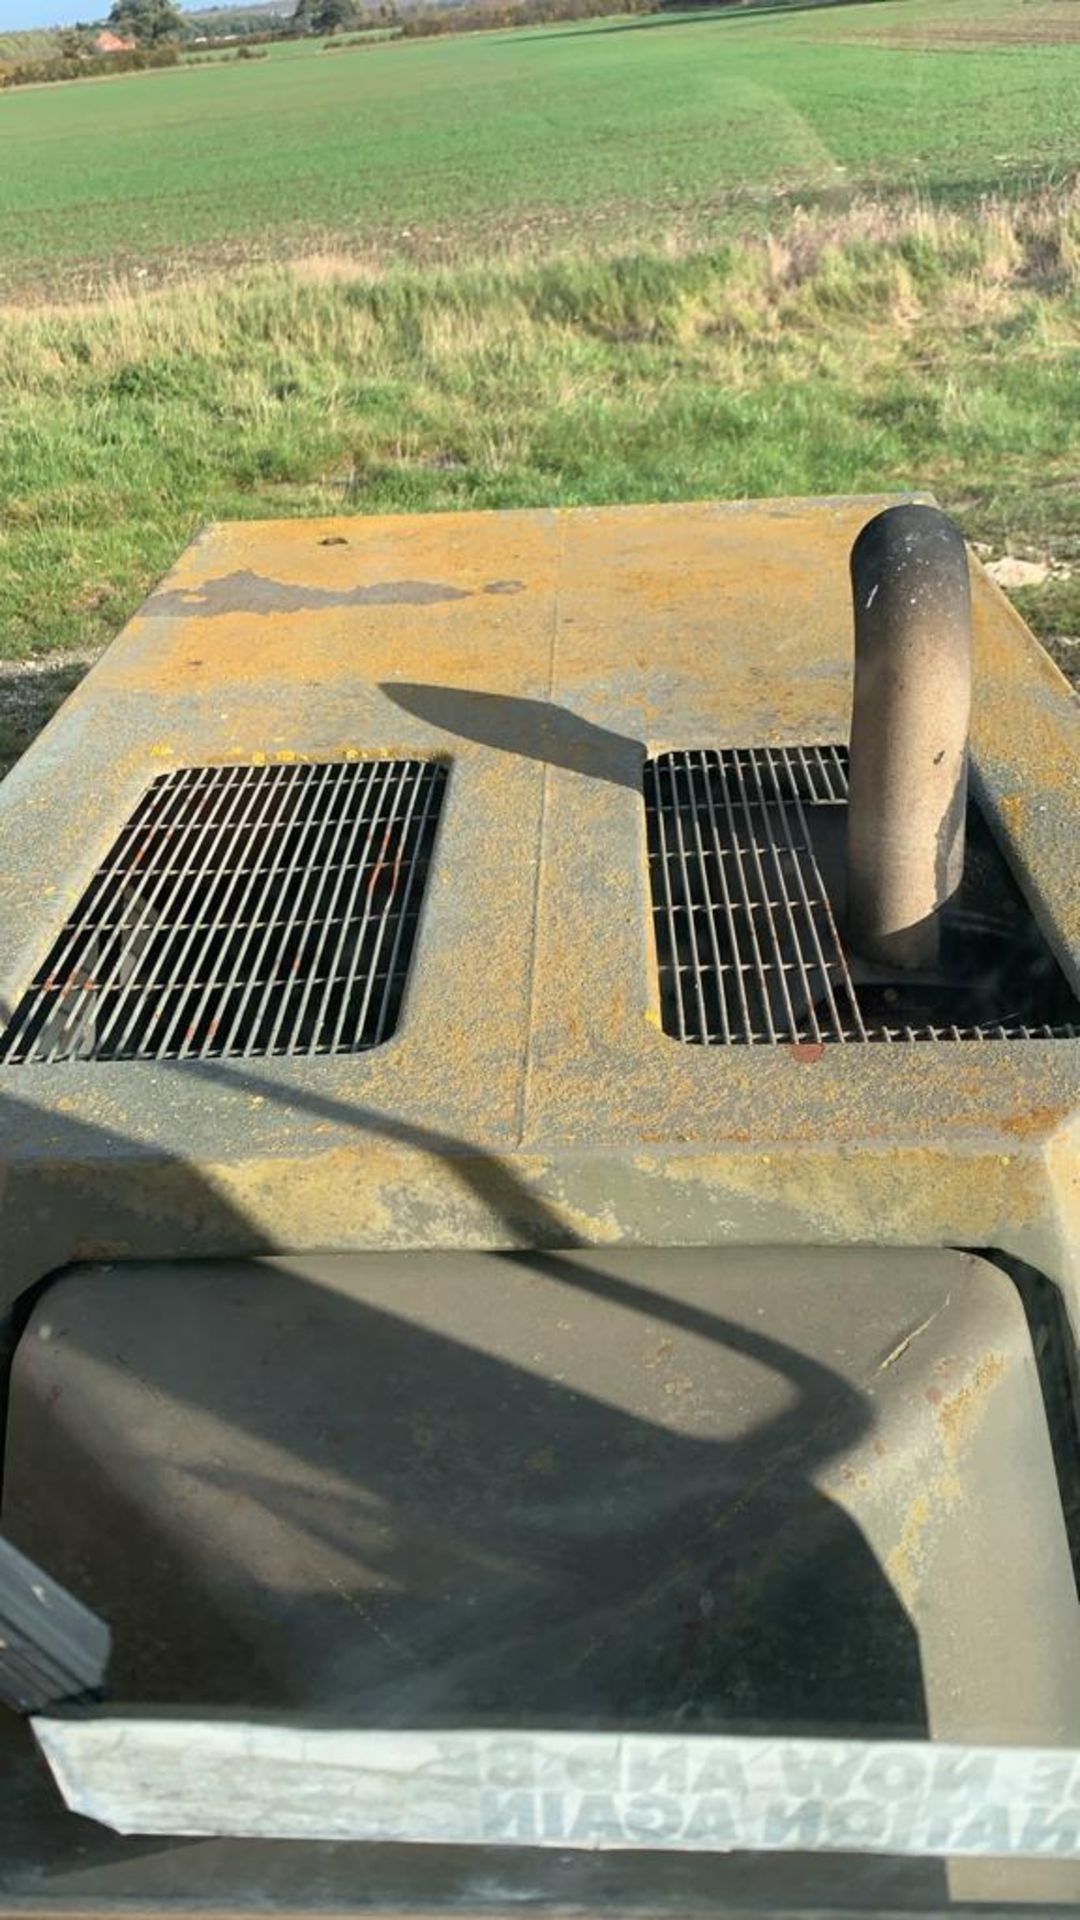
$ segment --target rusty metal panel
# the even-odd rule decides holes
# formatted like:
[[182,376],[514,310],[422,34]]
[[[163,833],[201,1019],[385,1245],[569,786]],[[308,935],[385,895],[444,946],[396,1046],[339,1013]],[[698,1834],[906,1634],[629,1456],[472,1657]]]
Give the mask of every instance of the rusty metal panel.
[[[148,779],[184,764],[440,755],[454,766],[403,1027],[366,1056],[308,1061],[56,1064],[28,1082],[0,1069],[4,1296],[69,1258],[319,1247],[772,1240],[1002,1246],[1074,1287],[1080,1241],[1076,1176],[1080,1042],[985,1042],[958,1048],[681,1049],[661,1031],[651,940],[641,778],[644,757],[676,747],[844,741],[852,692],[848,549],[882,499],[261,524],[213,528],[200,537],[0,790],[0,982],[13,1006]],[[976,565],[974,770],[979,799],[1072,986],[1080,980],[1080,865],[1075,858],[1078,715],[1068,687]]]

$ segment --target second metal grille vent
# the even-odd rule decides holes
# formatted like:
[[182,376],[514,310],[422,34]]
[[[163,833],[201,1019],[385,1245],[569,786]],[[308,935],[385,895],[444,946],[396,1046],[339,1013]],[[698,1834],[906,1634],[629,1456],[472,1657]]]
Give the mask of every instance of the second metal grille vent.
[[848,793],[846,748],[831,746],[672,751],[645,762],[645,798],[654,920],[664,1031],[696,1044],[730,1044],[1060,1038],[1079,1033],[1077,1006],[985,833],[973,866],[986,863],[986,876],[975,897],[957,905],[959,943],[1012,954],[1012,963],[953,993],[921,982],[913,991],[863,979],[845,955],[825,878],[836,882]]
[[369,760],[337,763],[184,768],[155,780],[88,887],[0,1039],[0,1060],[6,1063],[348,1053],[374,1047],[391,1035],[398,1020],[446,778],[444,765],[416,760]]

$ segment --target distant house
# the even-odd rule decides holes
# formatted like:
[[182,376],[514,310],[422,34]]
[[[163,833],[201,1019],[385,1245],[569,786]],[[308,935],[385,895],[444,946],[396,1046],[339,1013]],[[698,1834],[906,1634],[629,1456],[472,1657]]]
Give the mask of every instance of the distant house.
[[124,52],[133,50],[136,44],[133,38],[118,35],[109,28],[104,28],[94,36],[94,51],[99,54],[108,54]]

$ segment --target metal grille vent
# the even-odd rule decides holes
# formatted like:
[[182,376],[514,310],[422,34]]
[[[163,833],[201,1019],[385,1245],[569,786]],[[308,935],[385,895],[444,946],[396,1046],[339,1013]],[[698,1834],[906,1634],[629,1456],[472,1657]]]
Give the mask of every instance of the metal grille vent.
[[400,1011],[447,774],[442,764],[412,760],[371,760],[314,764],[186,768],[164,775],[150,787],[81,898],[0,1039],[0,1060],[6,1063],[352,1053],[376,1046],[393,1033]]
[[[710,1045],[1061,1038],[1080,1034],[1079,1012],[999,857],[983,892],[994,902],[964,900],[957,909],[958,931],[969,943],[1014,954],[1013,970],[953,993],[932,982],[904,988],[862,977],[844,954],[828,886],[835,897],[848,789],[846,748],[830,746],[668,752],[645,763],[645,797],[653,910],[664,1031],[686,1042]],[[1018,987],[1017,974],[1033,940],[1038,946]],[[994,859],[984,831],[981,860]],[[1045,1017],[1032,1019],[1032,1003]]]

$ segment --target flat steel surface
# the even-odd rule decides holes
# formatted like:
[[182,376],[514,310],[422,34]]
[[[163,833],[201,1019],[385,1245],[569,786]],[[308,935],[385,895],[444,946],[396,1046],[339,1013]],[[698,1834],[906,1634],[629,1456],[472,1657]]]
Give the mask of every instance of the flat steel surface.
[[[869,499],[226,525],[200,537],[0,789],[0,986],[13,1006],[148,782],[177,766],[385,755],[445,757],[452,769],[404,1013],[394,1039],[362,1056],[254,1061],[71,1062],[0,1073],[6,1295],[70,1258],[345,1247],[603,1242],[837,1241],[1005,1247],[1062,1280],[1075,1280],[1080,1042],[1031,1040],[935,1047],[685,1047],[662,1031],[651,930],[642,770],[646,756],[674,749],[844,741],[851,699],[851,624],[846,558],[856,532],[885,502]],[[1076,857],[1079,716],[1066,683],[976,565],[974,764],[980,799],[1073,986],[1080,977],[1080,864]]]

